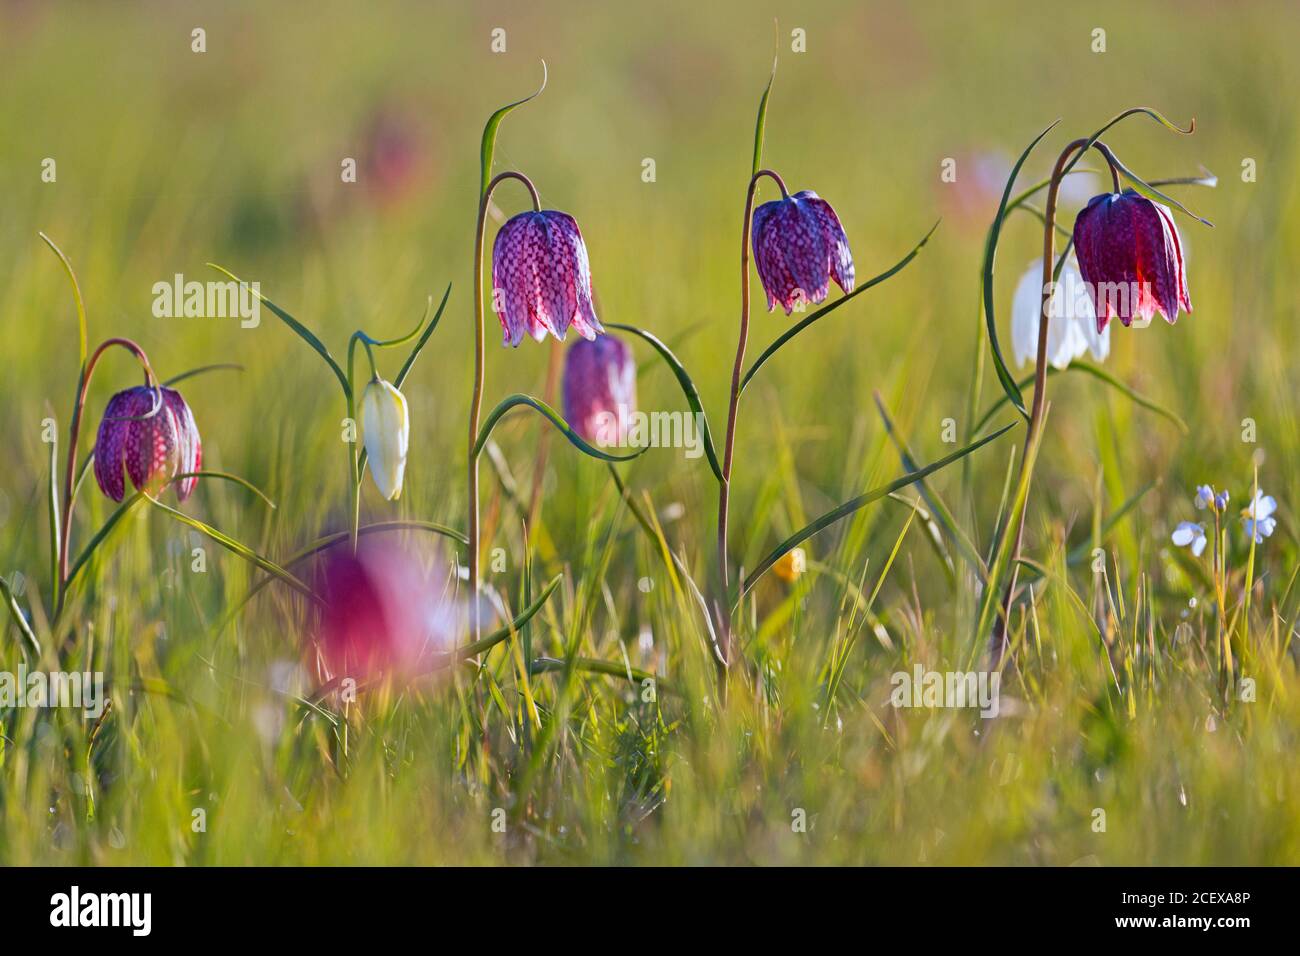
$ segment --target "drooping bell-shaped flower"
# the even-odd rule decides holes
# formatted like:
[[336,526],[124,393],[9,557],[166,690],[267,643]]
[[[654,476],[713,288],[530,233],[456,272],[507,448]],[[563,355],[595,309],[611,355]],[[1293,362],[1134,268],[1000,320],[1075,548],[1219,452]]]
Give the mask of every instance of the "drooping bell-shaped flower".
[[104,494],[118,503],[125,497],[124,469],[135,489],[155,494],[176,475],[190,475],[177,484],[177,498],[183,502],[191,495],[197,483],[194,473],[201,467],[201,440],[191,411],[178,391],[163,387],[139,386],[116,393],[109,401],[98,429],[94,454],[94,470],[97,483]]
[[[1109,354],[1110,330],[1098,331],[1091,300],[1078,269],[1072,261],[1066,261],[1048,304],[1049,322],[1047,348],[1047,362],[1055,368],[1062,369],[1089,351],[1097,361],[1104,361]],[[1042,304],[1042,260],[1038,259],[1030,266],[1016,287],[1012,303],[1011,331],[1014,356],[1019,365],[1035,362]]]
[[625,342],[607,334],[590,341],[576,341],[567,353],[563,379],[564,417],[579,435],[598,447],[621,446],[626,440],[630,417],[636,409],[636,366],[630,349]]
[[469,629],[465,608],[454,598],[447,563],[440,553],[428,554],[398,545],[386,536],[361,537],[354,553],[346,541],[328,549],[318,558],[311,586],[319,607],[318,644],[326,668],[331,676],[369,679],[384,674],[413,674],[426,669],[440,657],[453,649]]
[[1100,332],[1113,317],[1129,327],[1135,318],[1146,324],[1157,311],[1172,325],[1181,310],[1191,312],[1181,240],[1169,208],[1131,190],[1095,196],[1077,216],[1072,235],[1082,277],[1088,285]]
[[769,313],[779,303],[787,314],[809,303],[819,303],[825,300],[832,277],[846,294],[854,290],[855,269],[846,234],[833,208],[813,191],[803,190],[785,198],[761,204],[753,213],[752,244],[756,267],[767,297]]
[[526,333],[539,342],[549,333],[562,341],[571,325],[584,338],[590,340],[603,331],[593,307],[591,274],[586,246],[576,221],[569,215],[552,209],[518,214],[503,224],[494,241],[492,269],[493,305],[504,329],[504,344],[517,347]]
[[376,377],[365,388],[361,402],[363,441],[367,452],[370,469],[378,490],[388,500],[397,500],[402,490],[409,440],[409,414],[406,399],[400,391],[390,383]]

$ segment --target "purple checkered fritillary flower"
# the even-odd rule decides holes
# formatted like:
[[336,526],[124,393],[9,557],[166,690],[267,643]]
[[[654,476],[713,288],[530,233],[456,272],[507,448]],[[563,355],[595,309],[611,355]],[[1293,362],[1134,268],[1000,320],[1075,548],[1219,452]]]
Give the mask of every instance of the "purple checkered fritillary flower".
[[123,468],[136,490],[155,493],[168,481],[180,474],[191,475],[177,484],[177,498],[183,502],[193,493],[202,459],[201,441],[192,413],[180,393],[173,389],[138,386],[117,393],[109,401],[98,430],[94,453],[94,470],[97,483],[104,494],[114,501],[121,502],[125,495]]
[[767,297],[769,313],[779,303],[787,314],[809,302],[819,303],[825,300],[832,277],[846,295],[853,290],[855,283],[854,263],[846,234],[833,208],[813,191],[806,190],[760,205],[753,214],[752,246],[757,270]]
[[1077,216],[1072,235],[1080,270],[1092,298],[1099,333],[1112,317],[1120,320],[1127,328],[1138,317],[1145,325],[1157,311],[1172,325],[1181,310],[1191,312],[1181,240],[1169,209],[1131,190],[1095,196]]
[[625,342],[610,335],[602,335],[594,340],[574,342],[567,353],[563,381],[564,417],[579,435],[592,444],[605,447],[622,445],[627,435],[629,418],[636,409],[636,369],[631,350]]
[[586,246],[576,221],[569,215],[553,210],[523,212],[507,220],[494,240],[492,270],[493,302],[504,331],[504,344],[517,347],[526,333],[539,342],[548,332],[562,341],[571,325],[584,338],[590,340],[603,331],[593,307],[591,274]]

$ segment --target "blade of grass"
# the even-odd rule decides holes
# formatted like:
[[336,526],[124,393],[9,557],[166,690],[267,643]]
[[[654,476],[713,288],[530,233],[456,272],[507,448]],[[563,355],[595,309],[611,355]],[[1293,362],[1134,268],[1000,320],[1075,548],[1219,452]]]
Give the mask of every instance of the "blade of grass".
[[[937,523],[956,546],[958,552],[971,567],[982,582],[987,571],[973,545],[956,524],[956,520],[939,495],[930,488],[926,482],[920,481],[917,489],[929,507]],[[877,389],[873,395],[879,413],[888,435],[893,442],[905,469],[912,473],[919,469],[906,443],[898,433]]]
[[988,576],[983,589],[980,608],[977,618],[975,639],[972,643],[971,660],[973,665],[974,656],[985,642],[984,635],[990,631],[993,613],[1000,613],[1003,581],[1010,569],[1013,548],[1006,546],[1006,529],[1017,527],[1027,503],[1033,468],[1045,428],[1046,419],[1050,404],[1044,408],[1043,425],[1036,432],[1033,443],[1025,451],[1025,457],[1007,521],[1003,526],[1003,531],[996,540]]
[[1013,422],[998,431],[928,465],[883,486],[873,489],[842,504],[821,516],[785,540],[772,552],[760,561],[753,571],[744,578],[740,591],[742,597],[752,588],[754,583],[787,553],[804,541],[848,515],[963,458],[1004,434],[1017,424]]
[[0,593],[9,612],[26,644],[22,646],[22,652],[25,660],[28,659],[29,650],[32,656],[30,660],[39,661],[42,655],[41,645],[19,605],[8,580],[0,575]]

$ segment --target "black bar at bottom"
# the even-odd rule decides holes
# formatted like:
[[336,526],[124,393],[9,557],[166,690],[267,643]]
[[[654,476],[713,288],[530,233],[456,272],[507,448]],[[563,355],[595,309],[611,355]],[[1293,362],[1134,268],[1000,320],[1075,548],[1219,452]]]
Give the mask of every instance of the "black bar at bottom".
[[763,925],[816,933],[830,922],[873,939],[892,937],[971,943],[996,939],[1004,929],[1052,931],[1059,938],[1200,936],[1229,943],[1254,930],[1288,931],[1296,907],[1297,871],[1286,869],[734,869],[459,869],[83,869],[63,868],[0,870],[5,943],[33,936],[89,942],[100,940],[233,941],[335,943],[377,930],[410,929],[436,945],[440,927],[458,934],[475,923],[493,933],[531,912],[557,930],[572,916],[575,931],[586,933],[596,924],[623,931],[635,926],[665,942],[678,932],[695,942],[712,928],[731,937]]

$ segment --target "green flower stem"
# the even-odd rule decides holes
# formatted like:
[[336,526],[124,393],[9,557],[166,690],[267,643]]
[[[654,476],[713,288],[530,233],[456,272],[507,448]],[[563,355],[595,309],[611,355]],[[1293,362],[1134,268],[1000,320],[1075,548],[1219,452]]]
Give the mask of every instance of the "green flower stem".
[[[432,305],[432,296],[426,300],[426,307],[417,325],[409,333],[387,340],[377,340],[359,328],[349,338],[345,394],[348,418],[353,427],[354,437],[349,446],[351,489],[351,518],[349,530],[349,542],[354,553],[357,546],[359,524],[360,488],[363,480],[367,455],[363,447],[358,447],[356,432],[360,424],[356,421],[355,356],[356,346],[359,341],[365,350],[373,380],[380,380],[374,353],[374,348],[391,348],[413,341],[424,326]],[[399,376],[395,387],[400,386],[414,354]]]
[[347,416],[352,431],[351,438],[347,445],[348,462],[350,473],[349,547],[354,554],[357,547],[359,520],[361,479],[358,452],[357,433],[359,426],[356,419],[355,396],[352,377],[351,362],[349,362],[349,387],[346,394]]
[[720,594],[715,609],[722,645],[722,658],[718,666],[719,691],[725,694],[726,674],[731,662],[731,632],[728,608],[729,570],[727,556],[729,493],[734,449],[734,443],[749,327],[750,295],[749,262],[753,207],[759,180],[769,176],[778,186],[784,199],[789,197],[788,189],[781,177],[770,169],[759,169],[751,177],[748,187],[742,226],[741,249],[741,305],[738,342],[732,377],[719,495],[717,526],[717,558]]
[[[1089,139],[1077,139],[1066,146],[1058,158],[1048,188],[1044,217],[1043,288],[1042,294],[1035,369],[1034,392],[1024,449],[1021,459],[1021,473],[1018,484],[1025,484],[1027,496],[1035,456],[1031,457],[1028,450],[1036,443],[1046,401],[1048,331],[1050,322],[1049,304],[1053,286],[1053,272],[1055,245],[1055,224],[1059,189],[1072,156],[1087,149],[1090,144]],[[1021,551],[1027,507],[1021,508],[1012,540],[1010,556],[1010,572],[1001,603],[1001,612],[994,621],[990,645],[991,669],[997,669],[1006,650],[1006,627],[1010,603],[1016,584],[1018,565]]]
[[1221,662],[1221,691],[1226,704],[1230,695],[1234,663],[1231,645],[1231,634],[1226,615],[1226,601],[1227,573],[1226,569],[1227,547],[1219,509],[1216,502],[1210,506],[1214,509],[1215,539],[1212,561],[1212,569],[1217,609],[1216,620],[1217,637],[1220,644]]
[[348,445],[348,459],[350,479],[349,546],[354,554],[357,548],[359,521],[361,476],[360,457],[357,438],[359,427],[356,417],[355,360],[355,347],[358,341],[363,342],[374,376],[378,378],[369,336],[358,330],[349,338],[345,395],[347,410],[347,417],[352,429],[352,438]]
[[[475,236],[473,267],[475,355],[474,380],[468,424],[467,470],[468,514],[468,552],[469,590],[471,603],[477,599],[479,580],[479,537],[478,440],[485,371],[483,282],[483,259],[486,218],[492,194],[498,185],[506,179],[515,179],[526,185],[533,203],[534,211],[541,211],[540,197],[533,183],[523,174],[507,170],[492,178],[483,189],[480,198]],[[481,629],[477,613],[472,613],[471,632],[475,641],[480,637]]]

